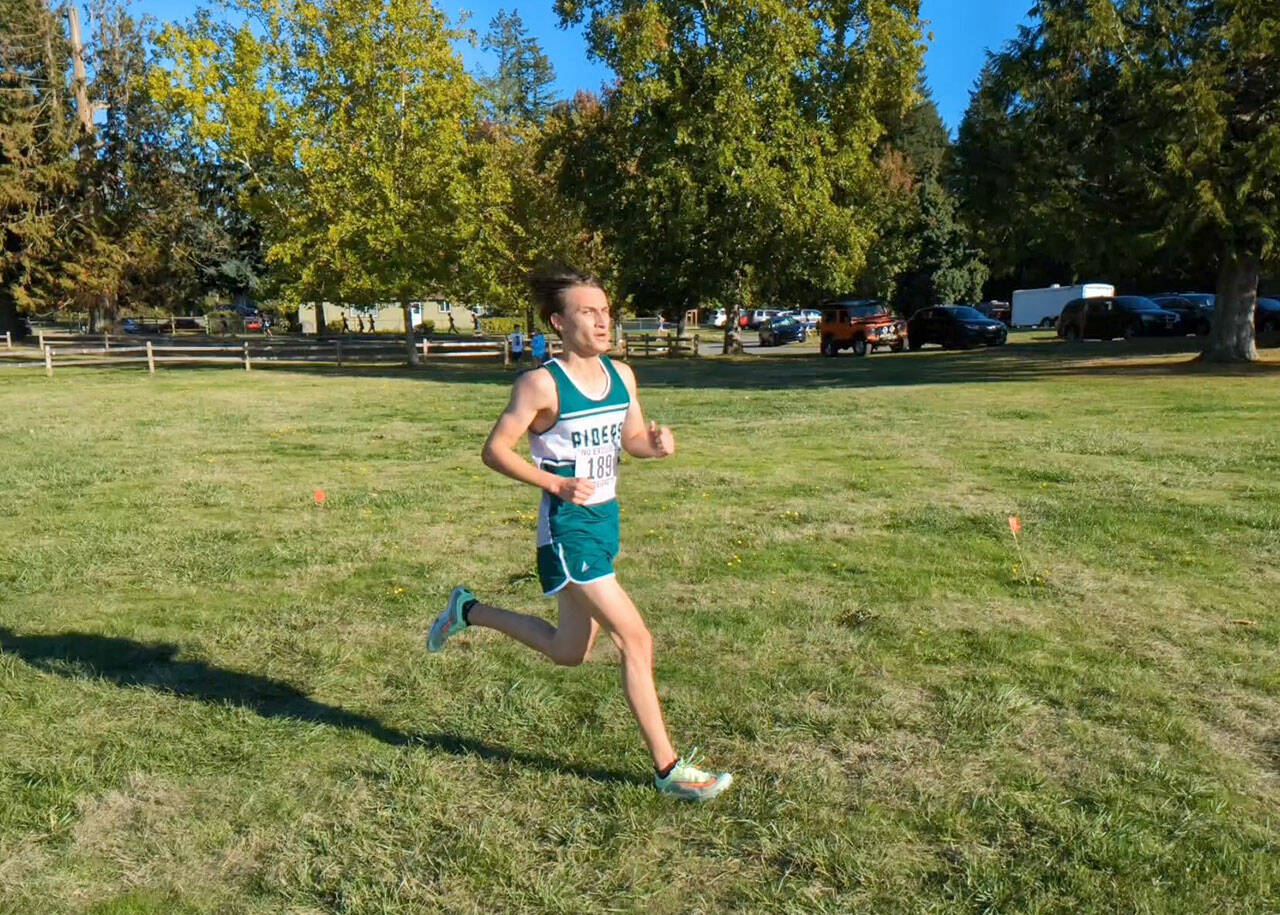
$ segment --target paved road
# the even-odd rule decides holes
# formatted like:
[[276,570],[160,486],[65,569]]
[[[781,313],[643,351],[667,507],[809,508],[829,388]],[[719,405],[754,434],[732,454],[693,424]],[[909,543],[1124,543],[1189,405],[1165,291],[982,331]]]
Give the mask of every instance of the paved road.
[[[742,337],[744,354],[767,354],[805,352],[817,353],[817,341],[815,336],[811,335],[808,341],[802,344],[794,343],[779,347],[759,347],[759,334],[753,330],[744,330]],[[723,332],[717,329],[700,328],[697,332],[701,338],[699,350],[700,355],[720,355],[723,350]]]

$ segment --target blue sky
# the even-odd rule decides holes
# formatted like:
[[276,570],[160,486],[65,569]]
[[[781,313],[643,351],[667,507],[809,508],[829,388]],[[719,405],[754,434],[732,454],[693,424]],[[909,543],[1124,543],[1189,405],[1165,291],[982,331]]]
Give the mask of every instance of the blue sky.
[[[997,49],[1014,36],[1031,4],[1031,0],[922,0],[922,16],[928,20],[933,39],[926,56],[926,75],[944,121],[954,131],[959,124],[969,100],[969,94],[988,49]],[[559,30],[551,0],[521,3],[517,0],[436,0],[454,20],[467,9],[471,12],[467,26],[483,35],[492,16],[500,9],[518,10],[529,31],[536,37],[557,70],[557,90],[567,97],[579,88],[596,89],[609,78],[608,69],[587,59],[585,39],[578,30]],[[201,4],[195,0],[137,0],[133,10],[163,19],[185,19]],[[469,70],[492,65],[488,55],[473,47],[461,47],[464,60]]]

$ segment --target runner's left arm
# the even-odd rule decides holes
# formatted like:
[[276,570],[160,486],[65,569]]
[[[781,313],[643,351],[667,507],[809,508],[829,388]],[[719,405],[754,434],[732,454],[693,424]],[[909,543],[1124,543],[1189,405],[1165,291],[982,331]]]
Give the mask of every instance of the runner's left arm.
[[669,427],[663,426],[659,427],[655,422],[650,422],[647,427],[638,396],[636,382],[633,370],[626,363],[615,362],[614,365],[628,390],[631,402],[624,423],[622,433],[622,444],[625,451],[633,456],[643,458],[660,458],[669,456],[675,452],[675,438]]

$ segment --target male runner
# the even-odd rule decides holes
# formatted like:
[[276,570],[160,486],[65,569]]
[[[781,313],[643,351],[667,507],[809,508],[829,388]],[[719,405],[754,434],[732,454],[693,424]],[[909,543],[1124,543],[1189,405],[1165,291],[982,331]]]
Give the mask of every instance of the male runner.
[[[468,589],[457,587],[429,632],[428,650],[440,652],[448,638],[472,625],[495,629],[539,651],[559,665],[574,666],[586,659],[601,626],[607,631],[621,653],[623,690],[653,759],[657,790],[686,800],[711,800],[732,784],[731,774],[706,772],[693,765],[696,749],[686,758],[677,756],[666,730],[654,682],[652,638],[642,618],[616,578],[612,564],[619,546],[619,514],[615,493],[621,450],[637,457],[662,458],[675,452],[674,438],[669,428],[645,424],[631,368],[604,355],[611,346],[609,304],[597,280],[568,269],[534,278],[534,294],[542,316],[562,339],[564,354],[518,377],[508,406],[495,425],[482,451],[483,462],[498,472],[543,490],[538,526],[537,568],[545,595],[558,596],[559,626],[539,618],[480,603]],[[519,438],[528,433],[532,463],[514,451]]]

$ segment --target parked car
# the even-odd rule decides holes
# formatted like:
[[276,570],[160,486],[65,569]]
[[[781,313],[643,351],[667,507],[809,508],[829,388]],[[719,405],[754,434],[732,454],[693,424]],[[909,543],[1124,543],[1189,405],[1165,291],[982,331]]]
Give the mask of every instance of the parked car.
[[1007,326],[1011,326],[1012,312],[1010,303],[996,300],[988,300],[972,306],[978,311],[987,317],[1003,323]]
[[888,347],[897,353],[906,346],[908,334],[907,323],[892,313],[879,301],[866,299],[829,300],[823,304],[819,331],[823,356],[835,356],[842,349],[851,348],[856,356],[870,355],[877,347]]
[[934,343],[946,348],[961,348],[977,345],[1003,345],[1007,339],[1008,329],[1003,322],[992,319],[975,308],[967,306],[945,305],[921,309],[914,313],[908,323],[908,333],[911,349],[917,350],[927,343]]
[[1160,307],[1150,299],[1142,296],[1103,297],[1073,300],[1064,307],[1058,321],[1057,334],[1065,340],[1096,339],[1109,340],[1116,337],[1157,336],[1177,333],[1180,320],[1177,314]]
[[1280,300],[1267,297],[1258,297],[1254,315],[1256,334],[1280,332]]
[[759,341],[761,346],[775,346],[793,342],[803,342],[807,340],[808,330],[806,325],[791,315],[781,314],[761,323],[759,330]]
[[747,322],[746,326],[751,329],[758,329],[762,323],[773,317],[778,313],[776,309],[755,309],[747,313]]
[[1173,293],[1191,301],[1206,308],[1212,312],[1216,304],[1216,294],[1210,293],[1203,293],[1185,292],[1183,293]]
[[796,309],[795,316],[811,330],[815,329],[821,320],[821,312],[816,309],[808,308],[810,309]]
[[148,325],[143,321],[132,318],[125,318],[121,323],[121,329],[125,334],[136,335],[155,335],[161,333],[161,328],[159,324],[154,324]]
[[255,332],[264,331],[269,325],[269,321],[260,311],[257,306],[250,303],[240,303],[233,305],[233,310],[241,317],[245,332]]
[[1203,335],[1208,334],[1212,322],[1213,304],[1195,300],[1188,296],[1176,294],[1162,294],[1151,298],[1158,306],[1174,313],[1179,316],[1178,333],[1191,334]]
[[728,320],[728,315],[726,309],[720,308],[704,317],[704,322],[705,326],[717,328],[724,328]]

